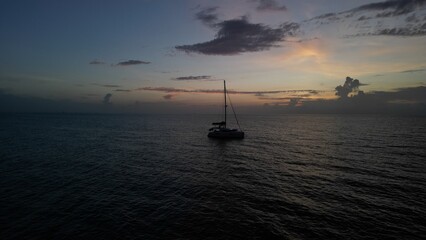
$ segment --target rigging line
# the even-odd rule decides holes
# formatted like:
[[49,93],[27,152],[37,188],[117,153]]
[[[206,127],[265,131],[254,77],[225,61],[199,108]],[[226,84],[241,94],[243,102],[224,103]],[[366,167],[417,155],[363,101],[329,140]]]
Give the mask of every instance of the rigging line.
[[223,118],[226,113],[226,107],[222,107],[221,105],[221,108],[222,112],[221,110],[222,115],[220,119],[222,119],[219,121],[224,121]]
[[230,105],[231,105],[231,108],[233,112],[234,116],[236,120],[236,122],[238,126],[240,131],[242,131],[237,117],[230,97],[231,96],[227,93],[226,93],[228,97]]

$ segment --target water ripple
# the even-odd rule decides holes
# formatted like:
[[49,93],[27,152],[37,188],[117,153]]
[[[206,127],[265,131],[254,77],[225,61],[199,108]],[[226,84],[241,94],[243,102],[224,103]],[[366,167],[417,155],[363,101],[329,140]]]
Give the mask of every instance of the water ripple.
[[206,138],[206,130],[213,116],[89,115],[31,115],[5,115],[1,117],[0,142],[0,205],[1,239],[194,239],[396,239],[424,239],[426,210],[424,206],[426,177],[425,118],[380,116],[298,115],[282,116],[241,116],[240,120],[246,130],[246,139],[237,141],[218,141]]

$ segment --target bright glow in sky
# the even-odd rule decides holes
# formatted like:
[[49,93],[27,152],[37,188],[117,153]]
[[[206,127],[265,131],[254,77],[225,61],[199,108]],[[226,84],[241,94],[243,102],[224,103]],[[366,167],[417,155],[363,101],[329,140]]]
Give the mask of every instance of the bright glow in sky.
[[[218,93],[206,93],[206,90],[220,90],[222,86],[221,80],[226,79],[229,90],[234,90],[233,101],[240,106],[255,107],[272,105],[289,106],[296,102],[298,107],[307,102],[323,99],[336,99],[335,86],[344,85],[347,75],[361,82],[359,89],[368,94],[384,91],[396,91],[407,88],[426,87],[426,0],[360,0],[352,1],[330,0],[308,0],[304,1],[288,0],[210,0],[78,1],[18,1],[5,0],[0,10],[0,98],[12,102],[1,111],[13,111],[13,101],[28,99],[48,101],[52,105],[65,102],[79,105],[73,111],[86,111],[84,105],[93,112],[99,104],[103,109],[107,105],[142,112],[146,109],[161,109],[164,113],[171,109],[199,108],[220,105],[222,100]],[[409,101],[423,103],[424,98]],[[405,100],[389,98],[385,101]]]

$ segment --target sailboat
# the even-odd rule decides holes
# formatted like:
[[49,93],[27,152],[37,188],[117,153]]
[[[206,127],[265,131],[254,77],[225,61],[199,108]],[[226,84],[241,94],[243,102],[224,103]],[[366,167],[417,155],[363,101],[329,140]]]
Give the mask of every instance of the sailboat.
[[239,126],[238,120],[236,116],[236,115],[231,102],[231,106],[234,113],[235,118],[239,128],[237,129],[233,129],[227,128],[227,95],[226,86],[226,82],[224,79],[224,121],[211,123],[215,126],[209,129],[208,137],[210,138],[231,139],[243,139],[244,137],[244,133]]

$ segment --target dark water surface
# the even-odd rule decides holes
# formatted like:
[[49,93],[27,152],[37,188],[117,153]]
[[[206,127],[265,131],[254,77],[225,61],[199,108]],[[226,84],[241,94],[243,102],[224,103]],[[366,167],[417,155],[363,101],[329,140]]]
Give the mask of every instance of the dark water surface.
[[219,141],[206,138],[209,123],[220,119],[207,115],[84,115],[25,114],[21,115],[0,115],[0,239],[367,239],[426,239],[426,118],[352,115],[239,116],[247,139],[234,141]]

